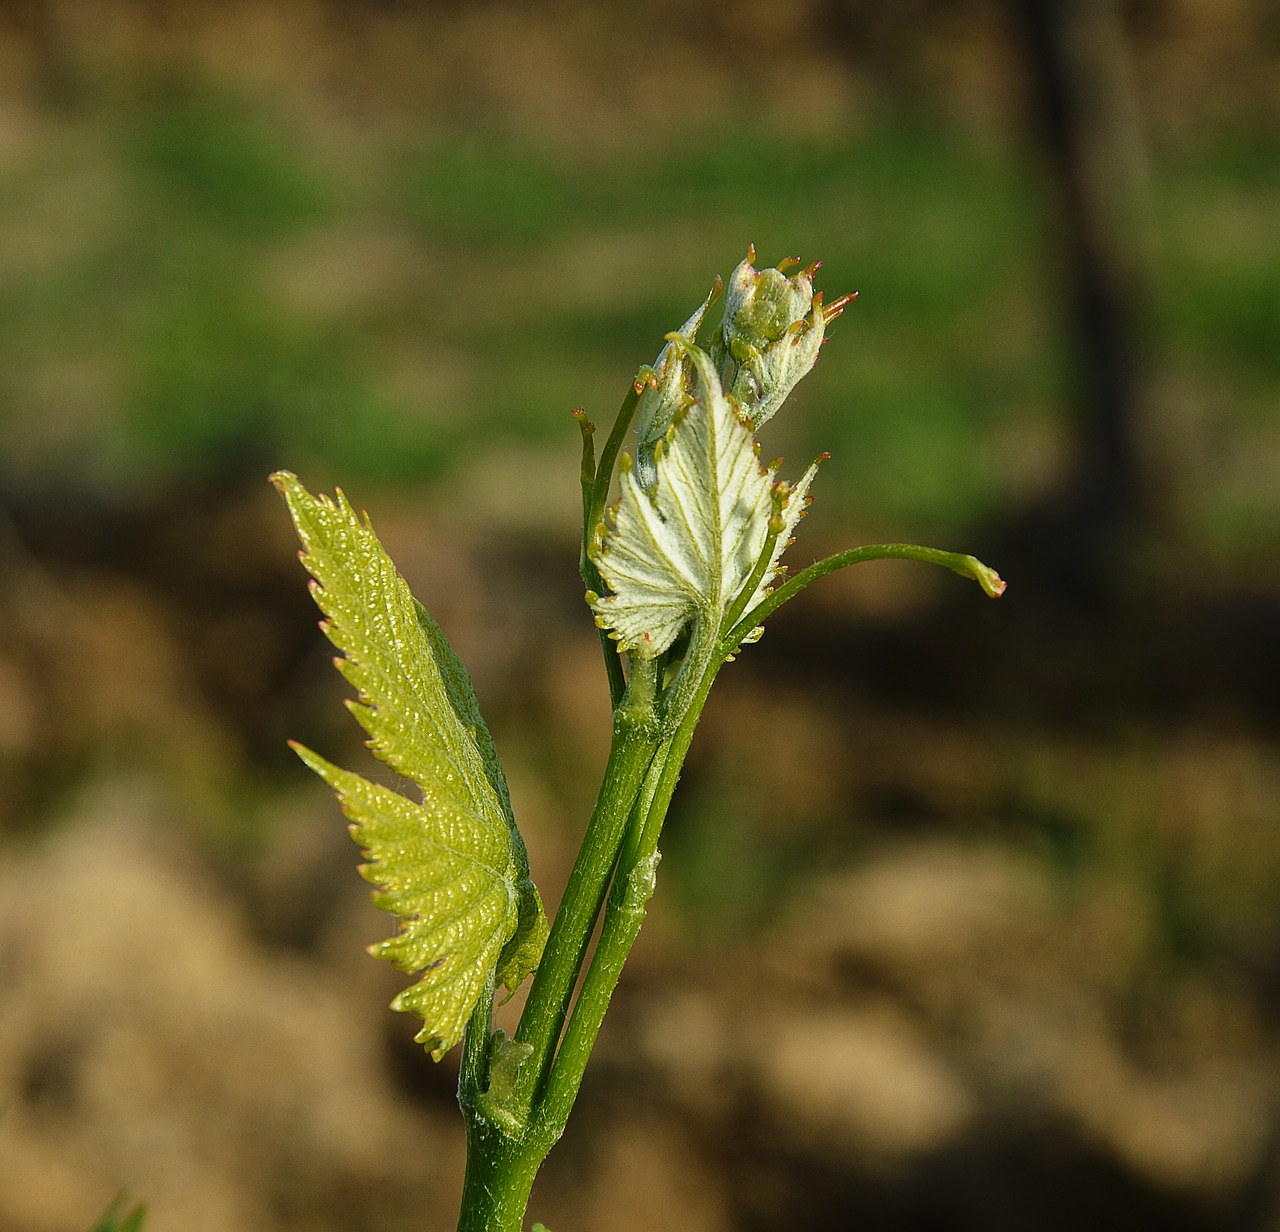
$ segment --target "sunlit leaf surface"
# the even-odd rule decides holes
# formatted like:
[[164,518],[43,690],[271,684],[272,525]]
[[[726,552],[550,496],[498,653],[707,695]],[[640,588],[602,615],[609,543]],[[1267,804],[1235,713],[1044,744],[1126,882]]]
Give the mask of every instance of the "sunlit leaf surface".
[[307,749],[297,748],[302,759],[333,787],[368,859],[360,873],[376,886],[374,903],[398,918],[397,934],[369,951],[419,978],[395,999],[392,1007],[416,1013],[425,1023],[418,1037],[437,1059],[458,1042],[491,974],[513,990],[538,963],[548,927],[512,815],[506,784],[468,676],[437,625],[413,597],[369,525],[339,492],[336,499],[311,496],[293,475],[281,471],[272,480],[285,499],[304,547],[302,561],[313,577],[312,594],[325,615],[324,632],[343,655],[336,664],[360,695],[348,707],[366,730],[373,753],[420,788],[420,802],[337,767]]

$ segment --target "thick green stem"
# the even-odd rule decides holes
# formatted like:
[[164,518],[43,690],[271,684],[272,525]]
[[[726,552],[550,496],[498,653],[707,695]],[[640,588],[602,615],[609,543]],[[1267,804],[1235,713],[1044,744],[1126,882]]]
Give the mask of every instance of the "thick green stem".
[[654,888],[658,854],[655,850],[646,858],[618,871],[597,947],[553,1067],[543,1098],[534,1114],[537,1128],[557,1137],[566,1124],[606,1012],[625,963],[645,917],[646,904]]
[[620,855],[599,941],[536,1113],[536,1125],[557,1136],[562,1131],[579,1090],[585,1069],[620,975],[643,922],[648,900],[654,889],[658,860],[658,840],[703,708],[724,657],[716,655],[703,662],[700,671],[690,677],[688,691],[668,719],[676,728],[668,740],[654,753],[639,793],[639,809]]
[[521,1232],[535,1177],[549,1147],[542,1149],[506,1138],[493,1126],[481,1120],[469,1120],[467,1128],[467,1158],[462,1200],[457,1232]]
[[598,799],[558,910],[515,1037],[532,1045],[531,1062],[521,1069],[518,1092],[527,1105],[533,1102],[549,1070],[575,985],[613,873],[628,818],[661,737],[652,701],[657,664],[636,664],[627,695],[615,715],[613,741]]
[[465,1115],[469,1116],[488,1086],[488,1067],[493,998],[496,980],[492,973],[468,1023],[464,1037],[458,1085],[458,1101]]
[[551,1066],[577,980],[616,865],[628,824],[659,742],[651,688],[657,665],[633,673],[633,686],[615,718],[614,741],[596,806],[558,911],[515,1038],[531,1046],[530,1058],[517,1071],[514,1095],[502,1110],[516,1122],[499,1125],[487,1100],[490,999],[485,999],[470,1022],[465,1043],[458,1097],[467,1123],[467,1166],[458,1232],[519,1232],[538,1169],[563,1128],[563,1120],[553,1127],[539,1112],[545,1101],[538,1092]]
[[705,669],[671,739],[654,755],[639,798],[644,806],[630,829],[615,875],[597,947],[535,1115],[535,1126],[557,1137],[567,1121],[611,998],[646,914],[646,905],[654,889],[659,858],[657,843],[698,721],[721,663],[718,659]]

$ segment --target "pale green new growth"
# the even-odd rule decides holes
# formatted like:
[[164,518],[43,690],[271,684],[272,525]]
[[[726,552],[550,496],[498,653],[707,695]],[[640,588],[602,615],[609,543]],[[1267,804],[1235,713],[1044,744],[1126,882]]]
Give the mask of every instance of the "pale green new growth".
[[[664,652],[692,619],[717,630],[752,576],[763,553],[769,552],[766,568],[743,607],[753,607],[777,572],[777,563],[805,507],[817,463],[811,466],[795,487],[779,492],[773,469],[761,465],[751,425],[734,400],[725,394],[708,356],[675,333],[669,339],[696,374],[697,401],[679,414],[655,454],[655,483],[650,493],[632,470],[624,472],[613,526],[600,531],[591,556],[611,594],[587,596],[599,622],[615,633],[620,649],[648,659]],[[775,494],[782,497],[780,516],[774,514]]]
[[[350,705],[377,756],[421,787],[421,803],[337,767],[303,748],[301,758],[334,787],[370,862],[360,871],[378,886],[374,901],[401,921],[397,935],[372,950],[421,977],[393,1003],[423,1016],[423,1040],[437,1057],[463,1037],[458,1099],[467,1124],[467,1162],[458,1232],[520,1232],[537,1170],[563,1131],[610,1001],[654,890],[661,831],[703,707],[719,670],[776,610],[819,577],[868,560],[912,560],[941,565],[975,581],[993,598],[1005,590],[999,575],[971,556],[897,542],[838,551],[784,579],[780,560],[809,502],[816,461],[793,487],[776,479],[777,464],[762,465],[755,435],[814,365],[828,326],[854,296],[826,304],[812,286],[817,262],[800,270],[797,258],[757,272],[752,248],[725,285],[718,277],[709,296],[631,384],[598,459],[592,422],[579,410],[583,520],[580,568],[601,635],[614,710],[610,750],[600,790],[550,934],[511,812],[506,786],[466,672],[432,619],[417,605],[368,525],[341,496],[313,498],[288,472],[273,476],[297,524],[327,636],[345,655],[337,665],[360,694]],[[494,982],[513,988],[536,966],[527,1001],[512,1036],[492,1026]],[[725,308],[718,325],[707,320],[708,310],[723,291]],[[621,495],[606,508],[616,473]],[[634,431],[634,461],[621,451]]]
[[505,781],[467,673],[437,626],[414,599],[370,527],[339,492],[336,500],[311,496],[293,475],[282,471],[271,477],[287,504],[305,550],[301,559],[314,578],[313,597],[327,618],[321,627],[343,655],[335,664],[360,693],[348,706],[366,731],[374,754],[421,789],[421,803],[339,768],[296,745],[302,759],[334,788],[369,861],[360,872],[378,887],[373,901],[399,919],[398,933],[370,950],[420,978],[394,1000],[392,1007],[416,1013],[425,1023],[417,1037],[437,1060],[461,1039],[467,1021],[492,978],[514,990],[538,963],[548,927],[511,810]]
[[757,271],[754,267],[754,247],[729,277],[720,342],[712,350],[727,391],[732,394],[757,430],[775,414],[797,383],[813,368],[824,340],[825,327],[852,297],[845,297],[824,308],[822,294],[815,294],[812,280],[818,268],[818,262],[787,276],[783,270],[800,262],[794,258],[779,267]]

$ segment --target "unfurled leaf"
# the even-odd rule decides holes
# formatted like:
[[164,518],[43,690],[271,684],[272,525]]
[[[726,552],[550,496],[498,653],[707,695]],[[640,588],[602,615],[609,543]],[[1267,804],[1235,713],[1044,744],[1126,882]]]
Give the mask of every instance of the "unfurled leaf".
[[694,619],[717,629],[747,585],[767,548],[768,563],[754,590],[760,596],[776,573],[778,560],[805,506],[816,463],[795,487],[779,494],[772,470],[761,465],[749,420],[731,397],[725,395],[708,355],[672,334],[696,373],[696,400],[678,415],[655,456],[655,482],[648,491],[632,471],[624,470],[613,523],[598,536],[591,556],[611,594],[587,596],[600,624],[614,632],[621,649],[646,659],[661,654]]
[[288,506],[304,548],[302,561],[313,577],[312,594],[325,616],[324,632],[343,655],[336,664],[360,695],[348,707],[366,730],[373,753],[420,788],[420,801],[338,768],[309,750],[297,748],[302,759],[334,788],[369,862],[359,870],[375,886],[374,903],[399,919],[397,934],[370,949],[419,979],[395,999],[392,1007],[416,1013],[425,1023],[417,1037],[439,1060],[459,1039],[491,976],[513,990],[538,963],[548,927],[512,814],[505,780],[468,676],[437,625],[413,597],[369,525],[338,492],[336,500],[311,496],[293,475],[283,471],[271,477]]

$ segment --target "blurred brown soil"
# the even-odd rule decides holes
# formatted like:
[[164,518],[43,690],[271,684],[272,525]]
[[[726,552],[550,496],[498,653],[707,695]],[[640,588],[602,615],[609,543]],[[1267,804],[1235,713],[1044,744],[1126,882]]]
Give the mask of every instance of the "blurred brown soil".
[[[1128,701],[1077,721],[994,699],[961,684],[1017,657],[1014,644],[984,651],[941,591],[878,575],[867,611],[838,627],[820,598],[774,621],[764,642],[727,669],[687,772],[650,921],[625,978],[575,1121],[539,1186],[536,1211],[551,1227],[707,1229],[829,1228],[1271,1228],[1277,1109],[1275,819],[1280,755],[1247,706],[1172,719]],[[386,928],[368,902],[335,806],[281,748],[286,734],[361,759],[279,512],[265,487],[188,513],[103,511],[121,559],[37,533],[17,515],[5,547],[12,586],[0,605],[5,857],[0,864],[0,1090],[0,1230],[58,1232],[84,1228],[122,1185],[152,1204],[156,1229],[450,1228],[462,1157],[451,1062],[435,1068],[410,1041],[412,1024],[384,1010],[398,977],[360,952]],[[557,898],[605,748],[604,688],[568,542],[551,546],[455,524],[442,508],[389,502],[378,528],[471,667],[510,775],[518,815],[548,902]],[[938,640],[949,619],[961,665],[942,699],[906,671],[896,694],[858,656],[887,652],[889,626]],[[983,622],[1005,614],[961,588]]]

